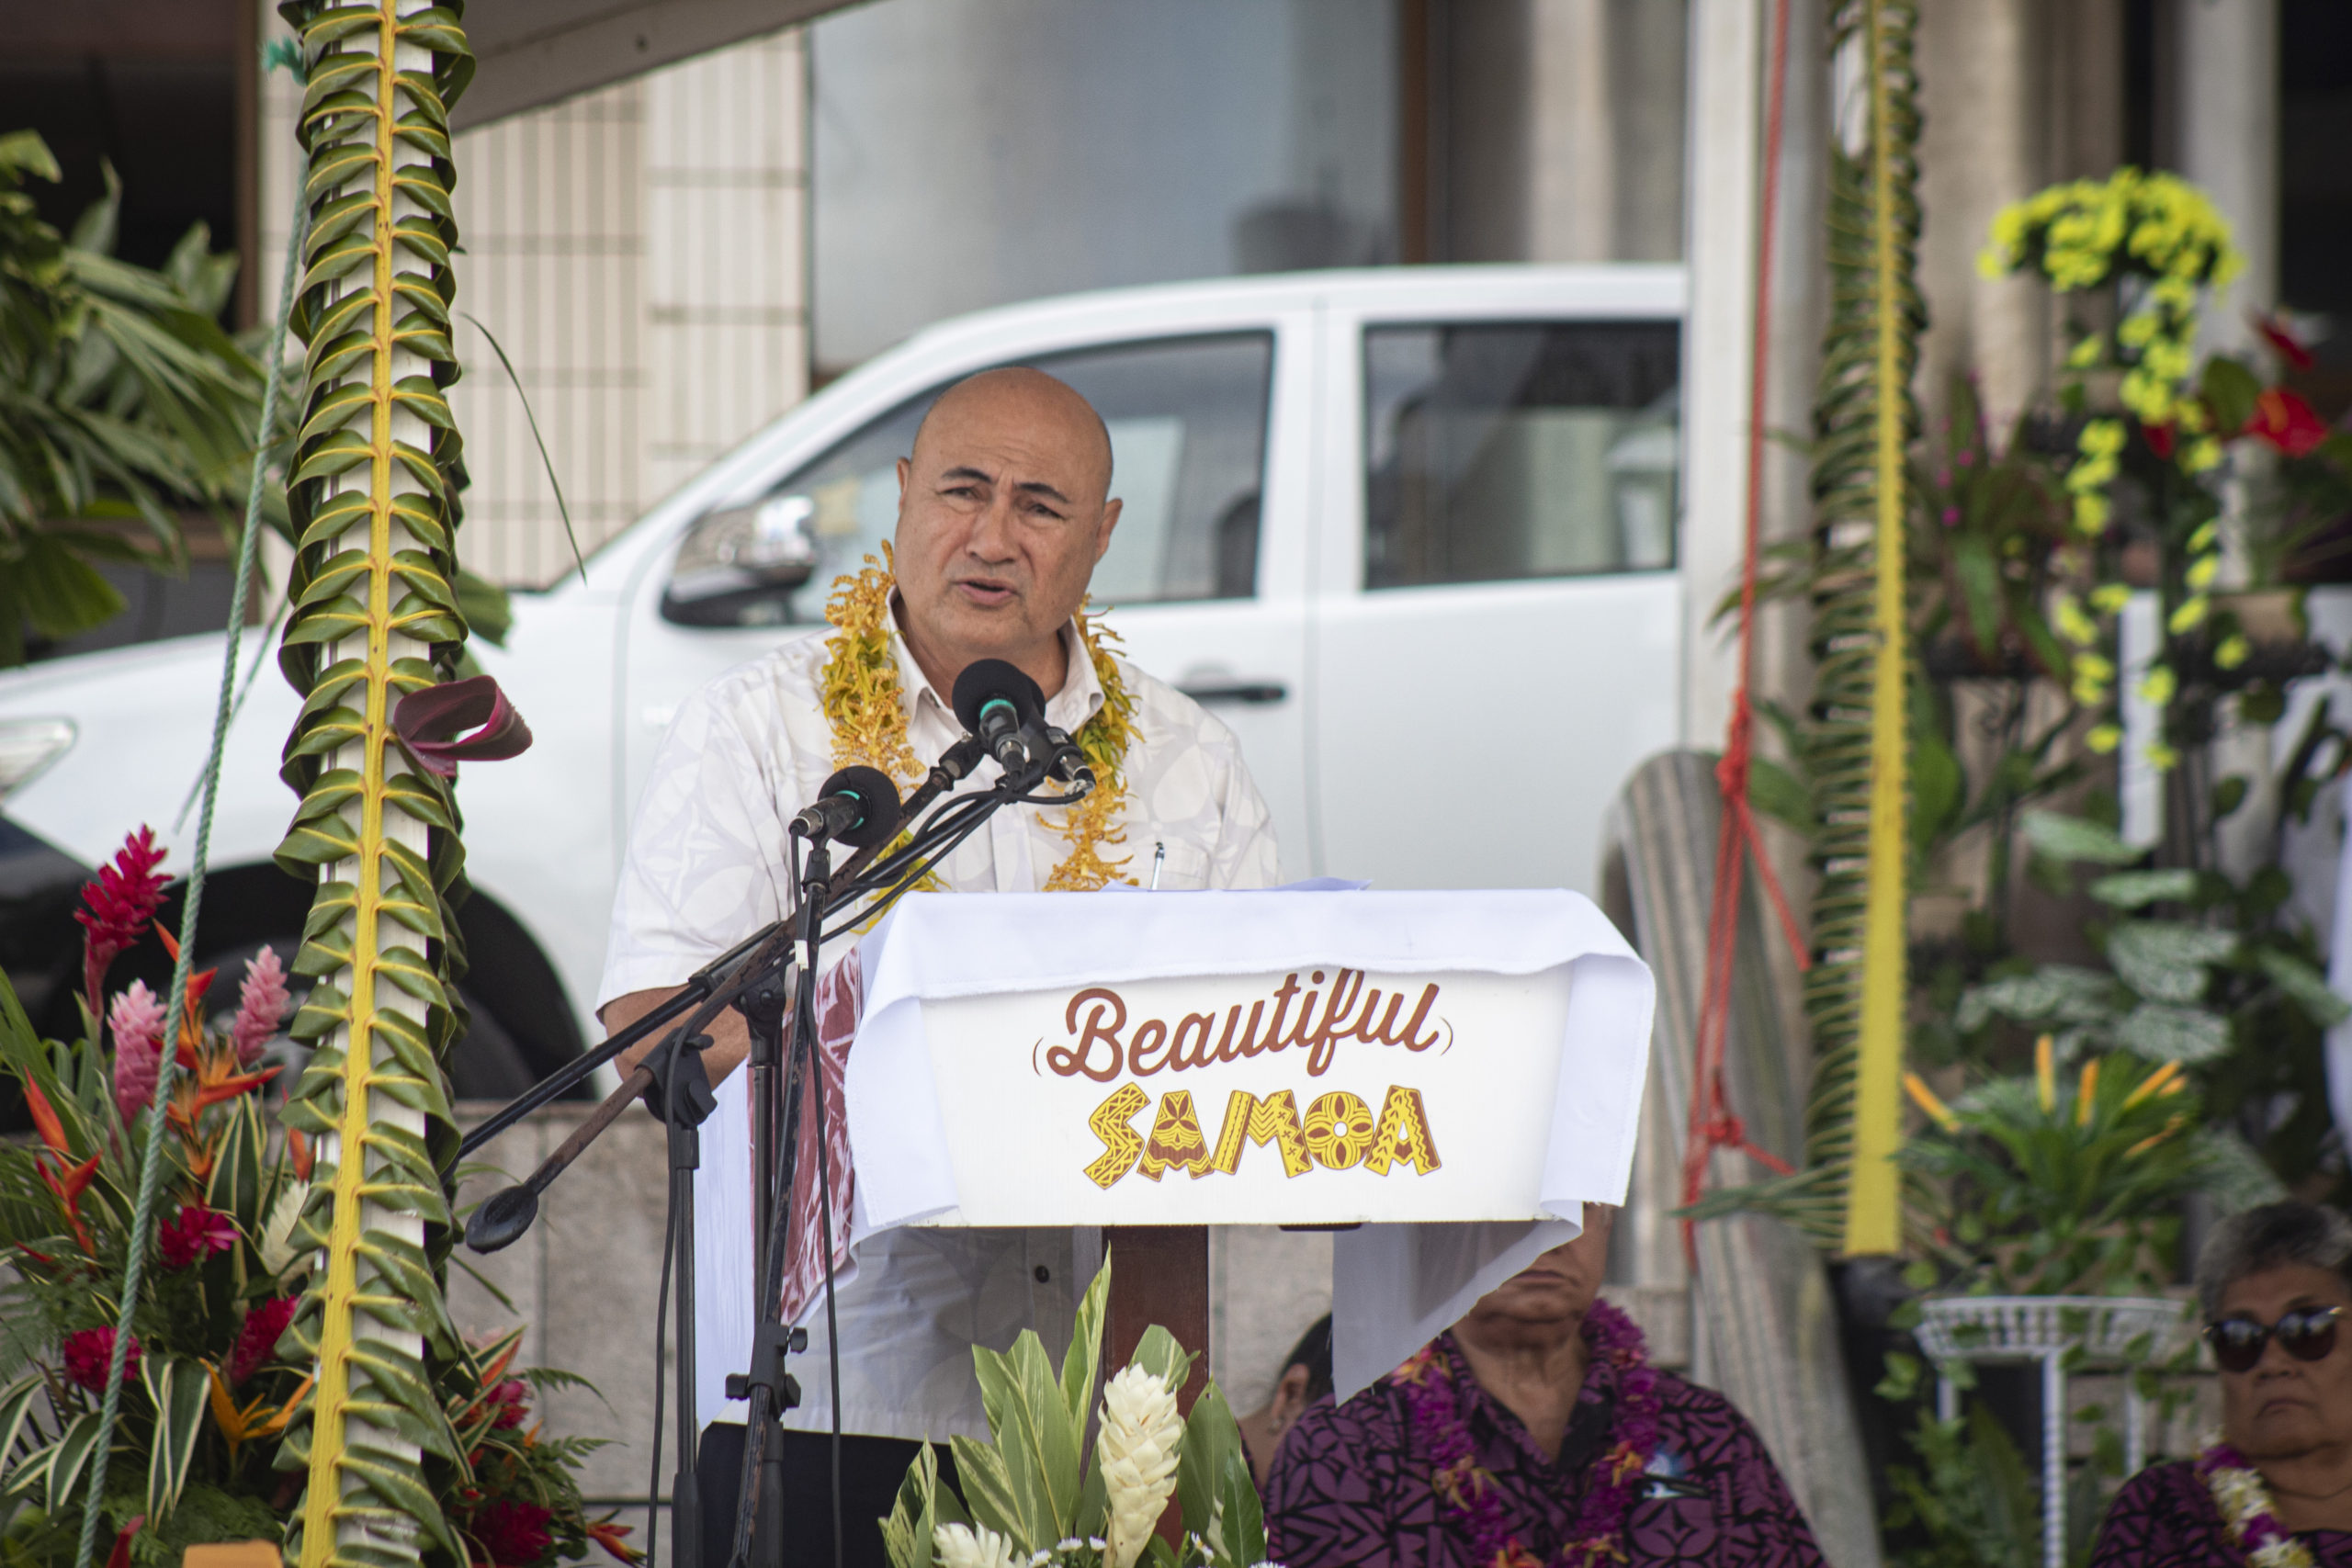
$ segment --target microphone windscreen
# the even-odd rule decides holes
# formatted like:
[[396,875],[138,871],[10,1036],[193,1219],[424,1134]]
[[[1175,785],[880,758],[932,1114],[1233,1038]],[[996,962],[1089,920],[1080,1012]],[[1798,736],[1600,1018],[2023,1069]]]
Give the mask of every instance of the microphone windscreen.
[[1044,697],[1036,682],[1017,667],[1005,660],[990,659],[975,661],[959,675],[953,689],[952,704],[958,721],[967,733],[978,733],[982,710],[990,701],[1001,698],[1012,703],[1018,713],[1018,725],[1024,727],[1043,719]]
[[825,796],[846,795],[860,800],[865,809],[862,819],[836,836],[840,841],[858,849],[885,844],[896,834],[901,816],[901,802],[893,780],[880,771],[870,766],[854,765],[839,770],[827,779],[820,793]]

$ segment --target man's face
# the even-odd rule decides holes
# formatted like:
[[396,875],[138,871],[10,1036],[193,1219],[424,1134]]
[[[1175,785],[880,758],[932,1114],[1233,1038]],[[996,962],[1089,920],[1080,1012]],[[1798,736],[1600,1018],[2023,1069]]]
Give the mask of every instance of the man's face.
[[1592,1304],[1604,1276],[1614,1210],[1587,1203],[1584,1212],[1584,1229],[1576,1239],[1543,1254],[1528,1268],[1480,1299],[1472,1313],[1482,1317],[1535,1324],[1581,1321]]
[[2253,1461],[2290,1459],[2316,1450],[2352,1444],[2352,1292],[2335,1271],[2307,1265],[2288,1265],[2250,1275],[2226,1289],[2220,1303],[2220,1318],[2248,1317],[2264,1325],[2274,1325],[2282,1314],[2299,1308],[2341,1306],[2347,1309],[2333,1349],[2318,1361],[2302,1361],[2290,1355],[2274,1338],[2265,1345],[2261,1359],[2245,1372],[2221,1372],[2223,1430],[2230,1441]]
[[953,675],[976,659],[1007,659],[1044,681],[1039,663],[1059,670],[1058,632],[1083,601],[1092,568],[1108,546],[1120,504],[1105,499],[1110,458],[1100,423],[1075,393],[1036,372],[993,372],[950,389],[925,423],[911,457],[899,463],[901,500],[894,548],[897,578],[909,635],[919,659]]

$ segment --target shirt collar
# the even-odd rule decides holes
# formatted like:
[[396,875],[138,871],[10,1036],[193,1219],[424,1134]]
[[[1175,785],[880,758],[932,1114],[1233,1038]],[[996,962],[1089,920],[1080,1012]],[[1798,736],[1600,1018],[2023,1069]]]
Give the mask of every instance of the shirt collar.
[[[1046,710],[1047,723],[1073,735],[1101,709],[1106,698],[1092,661],[1074,619],[1066,623],[1060,631],[1069,670],[1061,690],[1047,696]],[[959,730],[949,694],[938,693],[914,659],[898,623],[899,597],[893,591],[889,631],[901,692],[906,694],[910,725],[922,713],[926,701],[939,716]]]

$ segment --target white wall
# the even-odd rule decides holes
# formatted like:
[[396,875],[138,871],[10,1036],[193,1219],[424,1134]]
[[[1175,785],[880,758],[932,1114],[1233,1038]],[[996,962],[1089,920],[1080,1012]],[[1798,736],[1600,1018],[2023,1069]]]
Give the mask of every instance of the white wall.
[[[805,62],[796,31],[731,48],[458,136],[456,201],[461,243],[457,307],[496,335],[527,393],[582,549],[592,551],[718,455],[797,402],[807,392]],[[468,374],[451,391],[471,480],[458,550],[470,569],[514,586],[545,586],[570,570],[573,556],[522,403],[482,332],[460,318],[457,345]],[[262,248],[271,310],[292,207],[296,87],[280,73],[264,89]],[[266,37],[286,34],[265,2]]]

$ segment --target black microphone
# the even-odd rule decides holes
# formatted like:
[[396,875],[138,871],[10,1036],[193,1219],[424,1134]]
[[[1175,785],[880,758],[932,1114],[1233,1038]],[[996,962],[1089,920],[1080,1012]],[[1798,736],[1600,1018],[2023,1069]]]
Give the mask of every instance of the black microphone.
[[1081,791],[1091,791],[1096,783],[1095,776],[1082,750],[1068,733],[1058,728],[1040,722],[1025,732],[1033,742],[1033,753],[1047,759],[1047,776],[1066,785],[1080,786]]
[[1014,665],[1001,660],[983,660],[967,666],[954,683],[953,706],[959,723],[984,746],[1007,773],[1018,773],[1031,763],[1030,749],[1021,731],[1042,721],[1045,703],[1037,683]]
[[797,836],[837,840],[858,849],[886,843],[898,829],[902,808],[894,782],[875,767],[855,765],[837,771],[824,783],[819,800],[792,818],[789,831]]

